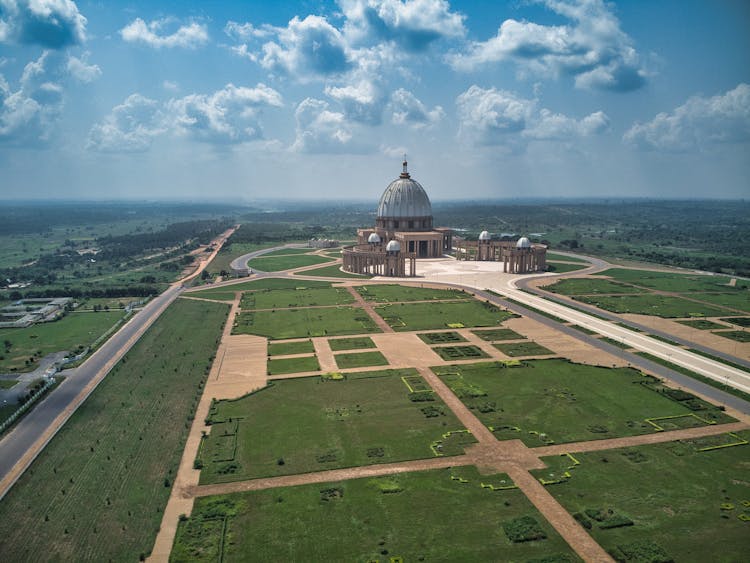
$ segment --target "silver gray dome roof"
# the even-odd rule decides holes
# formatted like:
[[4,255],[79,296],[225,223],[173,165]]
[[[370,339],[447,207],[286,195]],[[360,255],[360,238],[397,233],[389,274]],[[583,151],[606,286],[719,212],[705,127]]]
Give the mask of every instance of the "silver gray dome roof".
[[491,240],[491,236],[488,231],[484,230],[479,234],[478,240],[482,241],[486,241]]
[[430,201],[423,187],[416,181],[412,179],[406,169],[407,163],[403,162],[403,171],[399,178],[390,183],[381,197],[377,212],[377,217],[392,217],[396,218],[407,217],[431,217],[432,213]]
[[522,237],[516,242],[516,247],[519,249],[531,248],[532,244],[531,246],[530,240],[526,237]]
[[381,242],[381,238],[378,234],[373,232],[369,235],[368,239],[368,243],[376,244]]
[[390,240],[386,246],[386,251],[389,252],[400,252],[401,248],[400,243],[396,240]]

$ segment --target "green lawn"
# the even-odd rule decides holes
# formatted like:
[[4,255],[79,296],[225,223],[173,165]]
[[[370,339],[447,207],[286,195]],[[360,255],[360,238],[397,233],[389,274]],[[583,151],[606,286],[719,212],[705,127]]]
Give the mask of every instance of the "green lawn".
[[271,272],[282,271],[316,264],[331,263],[332,259],[326,257],[313,255],[288,255],[286,256],[278,256],[260,257],[252,259],[248,262],[248,266],[254,270],[265,272]]
[[375,306],[376,311],[395,331],[410,331],[446,328],[461,328],[449,326],[456,323],[464,327],[496,326],[514,315],[491,304],[472,299],[455,302],[425,303],[407,303]]
[[581,258],[573,257],[560,254],[552,252],[547,252],[546,257],[547,261],[560,261],[580,263],[587,263],[587,261]]
[[263,254],[262,257],[273,257],[277,256],[298,255],[302,255],[314,252],[316,249],[308,248],[284,248]]
[[267,371],[268,375],[274,375],[319,371],[320,367],[315,355],[310,356],[291,358],[269,359],[267,363]]
[[[171,559],[175,563],[222,561],[354,561],[387,563],[391,561],[579,561],[576,555],[519,490],[489,491],[478,484],[494,477],[481,475],[472,467],[461,467],[460,471],[466,483],[450,478],[457,471],[448,469],[408,473],[391,476],[298,486],[197,499],[190,520],[180,523]],[[523,517],[531,517],[538,523],[547,539],[515,543],[509,540],[502,526]]]
[[270,311],[243,312],[238,315],[233,328],[233,334],[253,334],[279,340],[315,336],[329,336],[381,332],[366,312],[359,308],[341,306],[341,307],[294,309],[286,309]]
[[300,272],[296,275],[304,276],[323,277],[348,278],[368,279],[372,276],[361,274],[356,274],[340,270],[342,264],[336,264],[328,266],[324,266],[320,268],[313,269]]
[[268,355],[273,356],[290,355],[294,354],[311,353],[315,352],[312,340],[306,340],[302,341],[288,342],[268,343]]
[[458,360],[463,360],[485,358],[490,357],[482,350],[474,345],[464,345],[462,346],[449,346],[433,347],[432,350],[436,352],[441,358],[447,361]]
[[[200,453],[203,464],[201,483],[232,481],[258,477],[293,474],[337,468],[433,457],[434,453],[430,446],[446,432],[461,429],[462,425],[434,393],[423,392],[431,401],[413,402],[410,398],[409,388],[401,378],[405,376],[421,381],[415,370],[385,370],[385,371],[348,374],[344,380],[332,381],[317,377],[310,377],[279,381],[260,391],[237,400],[216,402],[210,416],[214,423]],[[462,448],[454,446],[450,452],[454,455],[463,452]]]
[[372,348],[376,347],[371,338],[367,337],[354,337],[352,338],[345,338],[329,339],[328,342],[332,351],[337,351],[361,349]]
[[498,329],[480,330],[470,331],[483,340],[489,341],[525,339],[524,336],[510,329],[504,328],[500,328]]
[[717,331],[713,332],[713,334],[739,342],[743,343],[750,342],[750,332],[742,330],[742,331],[737,330],[735,331]]
[[179,300],[168,309],[76,411],[0,503],[0,559],[4,561],[135,561],[152,548],[182,453],[186,436],[228,312],[226,305],[184,300]]
[[[37,359],[49,353],[66,350],[72,352],[78,347],[89,346],[125,316],[123,310],[106,312],[71,312],[61,319],[53,322],[36,324],[26,328],[0,328],[0,341],[8,341],[12,344],[9,350],[7,346],[1,350],[0,372],[14,371],[25,372],[35,369]],[[35,359],[33,362],[26,363],[33,355]]]
[[504,354],[511,357],[524,356],[550,355],[554,354],[554,352],[534,342],[528,341],[512,343],[497,343],[492,345]]
[[[15,386],[18,382],[18,380],[14,379],[0,379],[0,389],[9,389]],[[3,419],[5,418],[1,419],[0,420],[5,420]]]
[[371,352],[353,353],[344,353],[335,355],[335,360],[339,369],[356,368],[360,367],[388,365],[388,362],[381,352],[377,351],[369,351]]
[[547,271],[557,273],[564,273],[581,270],[590,266],[586,264],[574,264],[557,262],[551,261],[553,262],[547,262]]
[[[727,307],[745,312],[750,312],[750,291],[737,291],[733,293],[692,293],[687,296],[692,298],[715,305]],[[726,311],[722,311],[722,315],[731,314]]]
[[732,317],[730,318],[721,318],[720,320],[739,326],[746,327],[750,327],[750,317]]
[[665,318],[694,317],[713,317],[726,314],[726,310],[698,303],[677,297],[654,294],[641,294],[639,295],[609,296],[577,296],[576,300],[616,313],[630,313],[656,316]]
[[471,295],[460,290],[452,289],[440,289],[416,287],[393,284],[372,284],[355,288],[365,300],[380,303],[387,303],[415,301],[469,299]]
[[568,295],[603,294],[644,293],[640,289],[627,285],[603,279],[591,278],[585,278],[563,279],[542,289],[559,294]]
[[241,303],[241,309],[262,309],[341,305],[353,303],[354,297],[344,288],[337,288],[330,287],[326,288],[284,289],[267,290],[244,293]]
[[198,296],[204,292],[223,291],[231,292],[242,291],[254,291],[272,289],[302,289],[332,287],[330,282],[311,280],[301,280],[282,278],[265,278],[254,281],[247,281],[224,285],[210,287],[205,290],[196,292],[191,294]]
[[[732,419],[720,411],[696,399],[688,402],[689,396],[679,395],[674,399],[659,391],[662,386],[631,368],[607,368],[578,364],[558,359],[524,361],[521,367],[504,367],[496,362],[457,365],[432,368],[486,426],[494,428],[499,439],[520,439],[530,446],[538,446],[551,441],[559,443],[646,434],[657,431],[645,418],[696,414],[708,421],[728,421]],[[691,416],[681,420],[664,421],[660,424],[666,428],[705,424]],[[693,411],[687,406],[693,406],[700,410]]]
[[703,330],[726,329],[726,326],[709,320],[701,319],[694,320],[676,321],[681,324],[683,324],[692,328]]
[[[610,509],[631,519],[635,525],[610,529],[601,529],[596,521],[590,520],[592,537],[609,551],[638,542],[652,542],[661,547],[672,561],[707,561],[728,563],[747,560],[749,522],[740,520],[739,516],[744,514],[750,517],[750,507],[743,504],[749,500],[747,476],[750,445],[746,445],[701,452],[695,450],[717,443],[716,438],[687,442],[675,442],[573,455],[581,463],[571,472],[572,476],[567,482],[547,488],[572,514],[583,513],[587,510]],[[719,439],[729,443],[733,439],[723,434]],[[742,432],[741,437],[750,438],[750,432]]]
[[186,297],[192,297],[223,301],[232,301],[235,299],[235,295],[234,291],[223,291],[218,288],[214,289],[210,289],[182,294]]
[[[615,280],[634,284],[643,287],[665,291],[676,292],[719,291],[733,291],[729,284],[731,277],[717,275],[687,274],[616,268],[612,268],[593,275],[610,277]],[[735,291],[740,291],[739,287]]]
[[439,332],[423,333],[418,335],[422,341],[428,344],[438,344],[456,342],[464,342],[467,340],[457,332],[449,331],[447,332]]

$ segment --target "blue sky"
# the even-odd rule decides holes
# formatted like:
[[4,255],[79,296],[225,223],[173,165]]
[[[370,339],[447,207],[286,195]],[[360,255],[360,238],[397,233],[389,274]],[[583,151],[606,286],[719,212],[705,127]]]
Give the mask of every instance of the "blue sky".
[[0,198],[107,199],[375,199],[400,169],[401,155],[407,152],[411,171],[434,199],[564,197],[748,198],[750,189],[750,4],[743,1],[655,1],[541,0],[537,1],[357,0],[282,2],[95,2],[63,0],[0,0]]

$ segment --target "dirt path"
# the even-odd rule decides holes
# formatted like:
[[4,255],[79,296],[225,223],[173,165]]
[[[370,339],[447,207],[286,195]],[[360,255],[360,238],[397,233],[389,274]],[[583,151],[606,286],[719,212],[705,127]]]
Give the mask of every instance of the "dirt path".
[[346,286],[346,288],[355,300],[372,319],[383,332],[390,333],[395,332],[375,311],[371,304],[364,300],[360,294],[351,286]]

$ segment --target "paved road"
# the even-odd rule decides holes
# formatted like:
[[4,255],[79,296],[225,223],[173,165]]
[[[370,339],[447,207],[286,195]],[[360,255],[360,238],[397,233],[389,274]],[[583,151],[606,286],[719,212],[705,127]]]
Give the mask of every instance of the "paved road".
[[285,245],[259,250],[243,255],[233,260],[230,264],[230,268],[235,271],[241,271],[245,270],[252,271],[247,265],[247,262],[252,259],[274,251],[286,248],[308,248],[307,244],[297,243],[291,243]]

